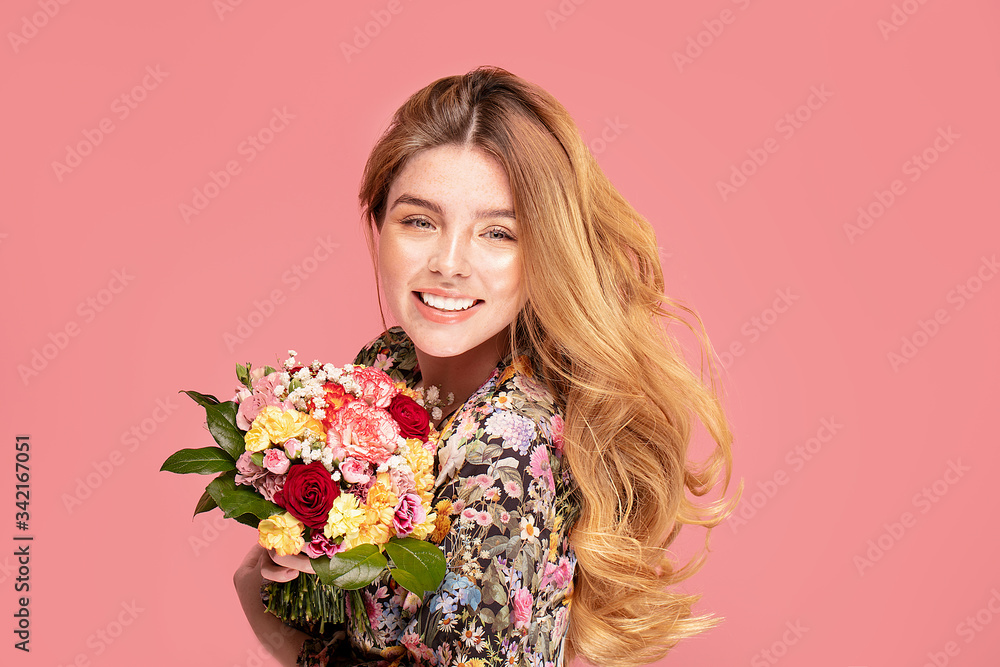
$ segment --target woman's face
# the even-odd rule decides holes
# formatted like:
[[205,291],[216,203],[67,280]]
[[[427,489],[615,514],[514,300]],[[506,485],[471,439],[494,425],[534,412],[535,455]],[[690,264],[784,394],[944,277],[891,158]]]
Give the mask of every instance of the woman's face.
[[485,353],[492,352],[523,304],[518,229],[513,213],[513,203],[507,176],[497,160],[480,149],[447,145],[423,150],[410,158],[389,188],[384,222],[378,237],[379,274],[388,309],[421,352],[434,357],[453,357],[481,347]]

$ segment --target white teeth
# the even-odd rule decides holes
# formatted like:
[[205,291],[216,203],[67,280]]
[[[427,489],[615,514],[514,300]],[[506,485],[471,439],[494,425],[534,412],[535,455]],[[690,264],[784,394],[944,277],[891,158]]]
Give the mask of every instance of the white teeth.
[[420,293],[421,300],[426,304],[436,309],[450,311],[458,311],[468,309],[475,303],[475,299],[470,299],[443,297],[436,295],[425,293]]

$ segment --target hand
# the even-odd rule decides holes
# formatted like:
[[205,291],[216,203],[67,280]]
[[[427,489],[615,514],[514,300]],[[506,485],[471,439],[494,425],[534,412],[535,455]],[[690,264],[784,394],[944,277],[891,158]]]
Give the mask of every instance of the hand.
[[261,573],[264,577],[273,581],[288,581],[297,577],[299,572],[315,573],[309,558],[303,554],[280,556],[273,550],[266,550],[265,554],[269,557],[270,563],[265,561],[261,568]]

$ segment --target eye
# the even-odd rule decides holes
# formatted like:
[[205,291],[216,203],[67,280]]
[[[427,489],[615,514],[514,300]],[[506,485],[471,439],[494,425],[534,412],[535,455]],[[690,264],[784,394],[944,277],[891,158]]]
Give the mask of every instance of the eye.
[[516,240],[513,235],[512,235],[504,229],[499,227],[493,227],[483,234],[490,240]]
[[411,216],[400,221],[400,224],[413,227],[419,229],[427,229],[431,228],[431,222],[424,218],[415,216]]

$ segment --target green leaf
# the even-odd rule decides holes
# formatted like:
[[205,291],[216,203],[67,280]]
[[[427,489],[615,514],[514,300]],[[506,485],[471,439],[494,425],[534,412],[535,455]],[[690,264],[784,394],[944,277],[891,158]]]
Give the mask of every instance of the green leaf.
[[237,486],[234,481],[235,469],[221,475],[209,483],[206,490],[223,512],[226,518],[235,518],[242,523],[256,527],[258,522],[248,523],[249,518],[242,516],[248,514],[260,520],[285,511],[280,506],[261,497],[256,492],[245,486]]
[[325,584],[334,585],[347,590],[354,590],[362,588],[376,579],[385,568],[387,563],[386,559],[374,544],[364,544],[328,558],[321,558],[313,560],[312,565],[320,580]]
[[200,474],[213,474],[235,468],[235,460],[225,451],[215,446],[193,449],[182,449],[170,456],[161,466],[160,470],[181,474],[195,473]]
[[262,451],[260,452],[255,452],[251,454],[251,461],[258,466],[263,467],[264,452]]
[[183,390],[178,393],[185,393],[197,403],[203,407],[207,407],[218,404],[219,400],[215,397],[210,395],[204,394],[191,390]]
[[397,583],[420,597],[427,591],[437,589],[445,575],[446,563],[444,556],[440,549],[434,544],[412,538],[391,538],[384,548],[396,567],[390,569],[390,573]]
[[278,371],[272,367],[270,366],[265,366],[265,376]]
[[195,516],[200,513],[209,511],[218,506],[206,489],[199,500],[193,515]]
[[246,444],[243,434],[236,426],[236,419],[237,407],[235,402],[229,401],[206,407],[207,419],[209,430],[219,446],[227,452],[235,461],[246,449]]

